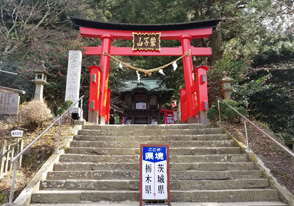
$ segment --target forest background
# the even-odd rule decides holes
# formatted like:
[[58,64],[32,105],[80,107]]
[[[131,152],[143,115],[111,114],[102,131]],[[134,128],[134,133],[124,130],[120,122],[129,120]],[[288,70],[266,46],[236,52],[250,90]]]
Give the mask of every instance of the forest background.
[[[212,47],[213,55],[209,57],[193,57],[193,63],[195,67],[203,63],[211,68],[208,73],[209,83],[209,93],[210,107],[216,102],[216,96],[221,96],[220,83],[223,71],[227,72],[234,80],[233,86],[234,90],[233,99],[246,108],[250,116],[265,123],[282,139],[286,141],[292,138],[294,133],[294,44],[293,34],[294,30],[294,4],[292,0],[160,0],[48,0],[0,0],[0,69],[18,73],[16,76],[0,72],[0,85],[25,90],[27,94],[21,97],[22,102],[31,100],[34,92],[33,75],[33,70],[41,66],[41,61],[45,61],[45,65],[49,73],[48,83],[45,87],[44,96],[49,107],[55,113],[64,101],[68,51],[72,49],[79,49],[83,46],[96,46],[101,44],[100,40],[79,37],[79,31],[74,28],[68,16],[74,16],[91,20],[122,23],[145,24],[166,24],[217,19],[222,21],[209,39],[193,40],[192,45],[202,47]],[[168,88],[174,88],[174,93],[170,100],[179,99],[178,90],[184,86],[183,69],[180,61],[179,67],[175,72],[171,67],[164,70],[165,76],[158,73],[150,77],[163,79]],[[173,61],[175,57],[120,57],[122,61],[127,62],[134,66],[150,69]],[[125,68],[120,69],[117,63],[111,61],[110,70],[109,87],[115,91],[118,83],[131,76],[136,78],[136,72]],[[85,100],[87,100],[89,81],[89,73],[86,67],[99,63],[99,56],[93,57],[83,57],[83,63],[81,85],[81,95],[86,95]],[[115,40],[111,45],[118,46],[132,46],[132,41]],[[167,46],[171,47],[181,45],[176,41],[162,42],[162,47]],[[112,101],[116,104],[123,107],[123,102],[119,102],[114,94]],[[171,102],[163,106],[170,107]]]

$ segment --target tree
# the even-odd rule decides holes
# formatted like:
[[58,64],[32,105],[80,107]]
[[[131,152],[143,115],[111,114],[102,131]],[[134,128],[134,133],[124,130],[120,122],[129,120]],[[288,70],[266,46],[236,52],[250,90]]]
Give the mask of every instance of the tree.
[[[158,24],[197,21],[211,19],[222,19],[219,25],[210,39],[193,40],[192,45],[202,47],[210,46],[213,50],[213,57],[195,57],[193,61],[194,65],[205,64],[210,65],[209,77],[210,97],[220,94],[219,82],[223,71],[228,71],[229,75],[235,79],[236,97],[241,97],[242,87],[246,86],[252,80],[259,80],[265,78],[267,74],[259,73],[254,77],[255,71],[269,64],[275,64],[282,61],[287,63],[293,59],[293,15],[294,6],[291,0],[276,1],[262,0],[245,0],[241,1],[227,0],[155,0],[151,1],[139,0],[128,1],[124,0],[99,0],[81,1],[75,0],[71,1],[51,0],[12,0],[6,1],[0,0],[1,12],[0,33],[2,57],[3,65],[10,65],[9,69],[17,70],[22,72],[26,70],[23,65],[28,65],[28,72],[31,68],[31,58],[32,54],[27,52],[32,42],[34,46],[39,43],[47,46],[43,48],[55,48],[55,43],[63,39],[73,39],[78,32],[72,32],[67,16],[72,15],[87,19],[125,23],[150,24]],[[179,68],[174,72],[171,67],[164,70],[166,77],[157,73],[151,76],[164,79],[167,86],[175,89],[174,97],[178,96],[177,90],[184,85],[182,65],[179,61]],[[174,57],[119,57],[124,61],[130,62],[134,66],[146,68],[152,68],[160,66],[172,61]],[[110,87],[115,89],[117,81],[127,76],[135,76],[136,74],[133,70],[119,69],[117,63],[111,61],[110,70]],[[58,70],[54,73],[56,65],[47,62],[48,69],[59,78],[63,77],[63,81],[57,81],[57,85],[49,85],[55,88],[62,88],[65,72],[58,74]],[[113,42],[113,46],[131,46],[133,42],[117,40]],[[99,57],[84,59],[84,66],[89,66],[99,61]],[[99,40],[83,39],[86,46],[96,46],[100,44]],[[179,46],[179,41],[164,41],[161,46]],[[272,83],[269,78],[265,84],[259,85],[261,88],[268,83]],[[65,69],[66,59],[60,65]],[[16,85],[13,83],[8,83],[4,80],[5,85]]]

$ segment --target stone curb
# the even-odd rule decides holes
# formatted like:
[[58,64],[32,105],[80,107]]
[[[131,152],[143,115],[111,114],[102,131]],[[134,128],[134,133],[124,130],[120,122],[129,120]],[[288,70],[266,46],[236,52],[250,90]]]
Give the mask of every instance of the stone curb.
[[230,137],[241,147],[242,151],[246,152],[246,153],[252,162],[253,161],[256,165],[262,172],[267,179],[269,180],[271,185],[278,190],[279,196],[281,200],[290,206],[294,206],[294,195],[284,186],[280,185],[280,184],[277,180],[271,173],[270,169],[266,167],[262,160],[252,151],[248,151],[246,150],[246,146],[242,143],[240,142],[223,127],[222,128],[228,135]]

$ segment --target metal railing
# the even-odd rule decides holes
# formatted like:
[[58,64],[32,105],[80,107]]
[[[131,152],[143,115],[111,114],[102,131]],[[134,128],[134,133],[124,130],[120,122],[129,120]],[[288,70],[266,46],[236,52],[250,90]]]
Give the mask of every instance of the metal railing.
[[59,153],[60,137],[61,131],[60,133],[61,120],[74,106],[78,106],[79,101],[80,103],[81,109],[81,113],[82,115],[83,96],[78,99],[80,100],[75,101],[72,105],[49,126],[37,137],[28,145],[17,155],[11,160],[11,162],[13,165],[13,171],[12,182],[10,192],[9,200],[9,204],[12,204],[13,200],[14,191],[16,176],[16,172],[18,165],[18,161],[19,157],[25,153],[33,144],[37,141],[51,128],[58,122],[58,136],[56,148],[55,153]]
[[290,149],[283,145],[273,137],[268,134],[255,124],[243,115],[231,106],[225,102],[225,101],[218,97],[216,97],[218,100],[218,104],[219,118],[221,122],[220,107],[219,101],[220,101],[226,105],[231,109],[234,111],[244,119],[245,134],[247,147],[247,151],[250,151],[248,136],[247,129],[247,122],[257,129],[259,131],[265,135],[270,139],[277,145],[283,149],[293,157],[294,157],[294,154]]

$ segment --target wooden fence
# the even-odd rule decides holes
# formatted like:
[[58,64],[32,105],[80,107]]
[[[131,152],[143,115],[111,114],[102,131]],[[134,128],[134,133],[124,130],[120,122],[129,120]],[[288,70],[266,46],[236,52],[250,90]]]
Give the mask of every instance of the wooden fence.
[[[0,147],[0,179],[4,177],[8,172],[12,170],[13,166],[11,163],[11,161],[19,152],[23,150],[23,142],[22,138],[18,138],[14,140],[14,142],[8,144],[6,139],[3,141]],[[21,166],[22,160],[22,156],[21,156],[18,161],[18,170]]]

